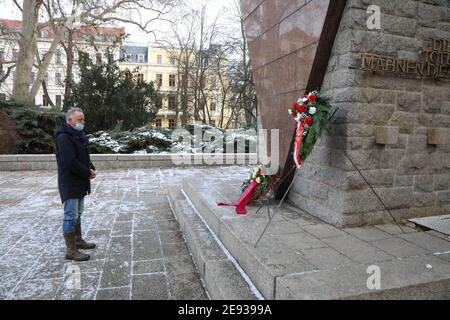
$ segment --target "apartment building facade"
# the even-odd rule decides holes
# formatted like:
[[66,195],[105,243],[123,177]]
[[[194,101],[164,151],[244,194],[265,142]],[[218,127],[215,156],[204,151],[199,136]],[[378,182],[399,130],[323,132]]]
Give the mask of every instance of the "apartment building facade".
[[[177,94],[178,77],[179,69],[176,60],[168,50],[160,46],[152,44],[134,44],[121,42],[125,33],[124,28],[102,27],[84,27],[75,31],[73,35],[74,48],[73,79],[76,83],[79,79],[78,60],[78,51],[88,54],[94,63],[98,63],[105,59],[107,54],[112,55],[113,60],[118,62],[119,68],[123,71],[128,70],[137,74],[137,81],[153,81],[158,91],[158,103],[160,110],[151,125],[155,127],[172,128],[181,123],[182,112],[175,112],[180,109]],[[60,43],[53,57],[44,78],[48,95],[41,86],[35,98],[35,104],[42,107],[50,107],[52,103],[56,108],[62,108],[64,103],[65,85],[67,70],[67,55]],[[220,90],[218,89],[208,90],[209,94],[205,95],[209,124],[213,126],[219,126],[223,118],[222,124],[226,124],[232,113],[227,106],[222,113],[221,109],[222,103]],[[19,47],[17,39],[7,33],[0,35],[0,80],[6,75],[9,67],[18,59]],[[44,29],[38,35],[38,56],[42,58],[47,53],[53,42],[53,31]],[[7,78],[0,82],[0,100],[6,100],[12,96],[15,72],[13,68]],[[7,31],[19,31],[21,27],[21,21],[15,20],[0,19],[0,27]],[[37,70],[35,66],[31,75],[33,82],[37,74]],[[214,76],[209,75],[206,81],[217,82]],[[188,118],[188,123],[194,123],[195,118],[190,114]],[[189,96],[188,100],[192,103],[193,97]]]
[[[73,31],[74,52],[73,77],[74,81],[79,81],[78,58],[78,52],[81,51],[89,55],[94,62],[99,62],[109,54],[117,61],[120,57],[120,41],[125,32],[124,28],[100,27],[92,28],[88,27],[84,27]],[[49,98],[57,108],[61,108],[64,102],[65,87],[64,87],[67,71],[67,55],[61,43],[57,48],[46,73],[44,79],[47,89],[48,97],[41,86],[35,98],[35,104],[39,106],[46,107],[50,106]],[[0,26],[6,30],[4,35],[0,36],[0,79],[4,77],[7,73],[8,67],[14,64],[17,59],[19,51],[18,39],[13,36],[9,36],[8,31],[19,31],[21,27],[21,21],[15,20],[0,19]],[[38,39],[37,44],[39,57],[42,58],[48,51],[53,41],[53,35],[52,30],[44,29],[38,35]],[[8,77],[0,83],[0,99],[4,100],[8,99],[12,95],[15,72],[13,68]],[[31,76],[31,80],[34,81],[37,74],[37,70],[34,66]]]
[[[182,112],[178,112],[178,122],[176,109],[180,110],[177,96],[178,79],[183,77],[178,76],[180,71],[178,65],[177,59],[171,55],[174,53],[161,46],[150,44],[145,46],[136,44],[124,44],[121,48],[121,59],[119,66],[121,70],[128,70],[136,73],[138,78],[148,82],[153,81],[158,90],[160,110],[152,123],[154,127],[172,128],[181,123]],[[222,104],[220,91],[218,87],[216,90],[209,90],[208,92],[206,105],[210,116],[210,120],[209,124],[213,126],[220,126],[221,113],[218,107]],[[223,116],[225,124],[231,114],[230,108],[226,107]],[[188,123],[194,123],[195,119],[191,113],[188,118]],[[188,100],[192,102],[193,98],[191,96]]]

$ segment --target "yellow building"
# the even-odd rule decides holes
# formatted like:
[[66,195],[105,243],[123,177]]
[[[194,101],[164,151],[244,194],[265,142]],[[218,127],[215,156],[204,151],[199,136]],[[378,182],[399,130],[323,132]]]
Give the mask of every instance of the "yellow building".
[[[176,110],[178,105],[177,92],[178,70],[177,59],[171,57],[171,53],[163,47],[151,45],[147,46],[138,46],[124,45],[121,49],[121,56],[123,61],[119,63],[120,70],[125,70],[136,71],[139,79],[148,82],[153,81],[159,92],[159,104],[161,108],[152,124],[154,127],[172,128],[181,123],[181,111],[178,115],[178,121],[176,121]],[[219,126],[221,114],[218,106],[221,106],[221,94],[219,89],[216,91],[209,91],[207,98],[208,111],[211,120],[210,125]],[[223,125],[226,125],[231,113],[229,108],[225,108]],[[194,117],[190,115],[188,122],[194,124]],[[188,98],[191,102],[194,99]]]

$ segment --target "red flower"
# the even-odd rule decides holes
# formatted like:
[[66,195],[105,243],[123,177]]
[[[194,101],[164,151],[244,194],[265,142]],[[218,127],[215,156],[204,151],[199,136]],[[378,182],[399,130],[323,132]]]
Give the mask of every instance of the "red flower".
[[309,118],[305,118],[304,121],[305,124],[311,126],[313,123],[313,118],[311,117],[307,117]]
[[292,105],[292,108],[296,109],[298,105],[297,102],[292,102],[291,107]]
[[308,98],[310,102],[315,102],[317,98],[317,96],[313,94],[311,94]]
[[304,104],[300,104],[302,105],[297,105],[296,110],[297,112],[301,113],[306,112],[307,108],[308,107]]

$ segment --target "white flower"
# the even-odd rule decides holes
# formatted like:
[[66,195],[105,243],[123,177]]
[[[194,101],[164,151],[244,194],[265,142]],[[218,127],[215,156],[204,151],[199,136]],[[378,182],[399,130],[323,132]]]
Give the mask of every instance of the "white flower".
[[297,122],[300,122],[302,117],[302,114],[299,113],[299,115],[298,113],[295,119]]
[[313,115],[317,113],[317,108],[316,107],[313,107],[309,108],[309,112],[312,116]]
[[293,113],[292,109],[288,109],[290,110],[288,111],[291,116]]
[[298,98],[297,104],[301,105],[302,104],[308,102],[308,99],[305,100],[305,98],[300,98],[299,100]]
[[261,178],[259,177],[254,180],[259,184],[261,184]]
[[307,103],[309,101],[308,98],[304,97],[303,99],[302,97],[302,102],[305,103]]

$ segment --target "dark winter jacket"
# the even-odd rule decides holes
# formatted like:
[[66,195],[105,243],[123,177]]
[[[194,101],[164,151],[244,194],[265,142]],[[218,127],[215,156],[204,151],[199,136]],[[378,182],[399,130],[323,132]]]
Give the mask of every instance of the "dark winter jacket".
[[68,199],[78,199],[90,194],[91,190],[90,175],[91,177],[91,169],[96,170],[91,162],[88,148],[89,140],[83,131],[78,131],[65,123],[55,131],[56,147],[56,154],[58,169],[58,186],[61,199],[63,203]]

